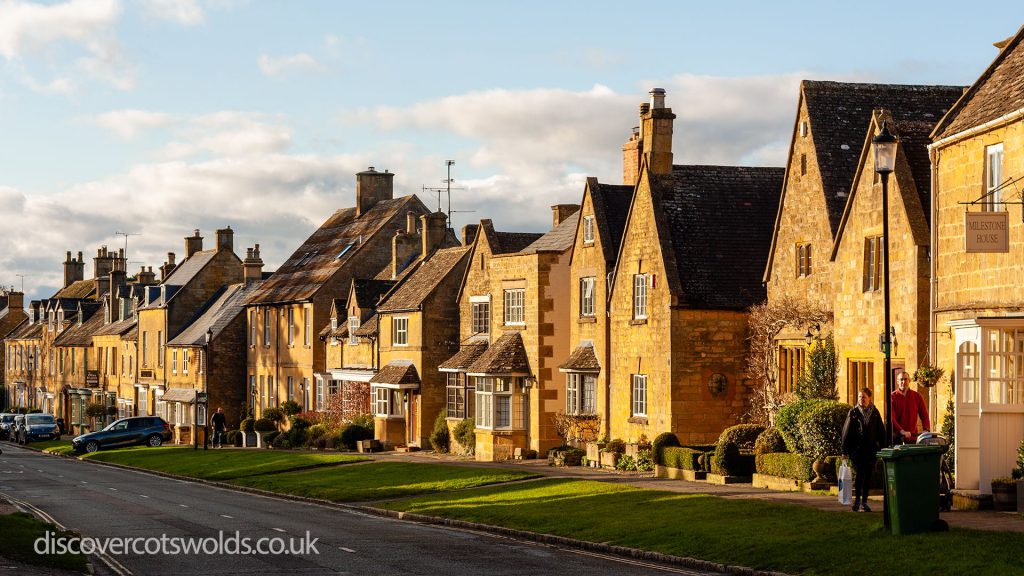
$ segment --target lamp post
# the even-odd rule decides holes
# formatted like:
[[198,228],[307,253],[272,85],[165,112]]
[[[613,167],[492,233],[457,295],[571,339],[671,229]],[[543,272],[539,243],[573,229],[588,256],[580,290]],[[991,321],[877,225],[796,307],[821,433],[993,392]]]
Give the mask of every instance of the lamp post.
[[884,399],[887,445],[892,446],[891,396],[893,391],[891,367],[892,337],[892,330],[890,314],[890,272],[889,239],[888,188],[888,178],[894,169],[897,140],[884,121],[880,132],[873,140],[874,164],[876,173],[880,176],[882,187],[883,263],[884,330],[883,334],[885,395]]

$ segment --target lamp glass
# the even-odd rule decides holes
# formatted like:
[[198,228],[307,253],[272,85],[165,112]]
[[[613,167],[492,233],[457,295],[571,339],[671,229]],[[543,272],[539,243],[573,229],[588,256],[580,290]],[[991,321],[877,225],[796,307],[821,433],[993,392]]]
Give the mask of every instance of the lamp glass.
[[897,139],[892,135],[887,126],[883,124],[881,132],[873,139],[873,147],[875,171],[879,173],[890,173],[894,171]]

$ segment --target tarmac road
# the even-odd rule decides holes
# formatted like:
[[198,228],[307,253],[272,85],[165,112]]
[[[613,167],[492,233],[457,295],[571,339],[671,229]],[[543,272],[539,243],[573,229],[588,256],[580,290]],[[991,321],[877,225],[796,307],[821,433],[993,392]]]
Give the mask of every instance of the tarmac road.
[[468,574],[477,575],[547,575],[568,576],[698,574],[706,573],[610,557],[461,530],[429,526],[323,506],[260,496],[34,452],[5,443],[0,458],[0,494],[35,506],[67,528],[91,538],[158,538],[163,537],[218,538],[218,532],[252,538],[302,539],[308,531],[319,553],[300,555],[110,554],[111,566],[97,565],[97,573],[151,575],[313,574],[422,575]]

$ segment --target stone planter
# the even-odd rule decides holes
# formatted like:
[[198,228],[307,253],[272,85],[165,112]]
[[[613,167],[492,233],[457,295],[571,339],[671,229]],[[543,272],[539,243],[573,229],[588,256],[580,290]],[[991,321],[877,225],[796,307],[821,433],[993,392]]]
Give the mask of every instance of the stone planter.
[[268,440],[269,435],[273,432],[255,432],[256,438],[256,448],[270,448],[270,444]]
[[601,451],[606,444],[602,442],[588,442],[586,445],[586,453],[588,465],[592,467],[598,467],[600,464],[600,459]]
[[242,447],[256,447],[258,442],[258,436],[256,432],[244,432],[240,432],[242,440]]
[[615,468],[618,462],[622,455],[616,452],[600,452],[600,462],[602,467],[611,468]]
[[380,441],[376,439],[370,439],[368,440],[361,440],[357,441],[356,445],[358,453],[366,453],[379,452],[383,449]]
[[826,463],[822,460],[818,459],[813,461],[812,465],[812,469],[815,475],[811,482],[815,484],[828,483],[824,476],[826,468]]
[[994,511],[1006,512],[1011,511],[1016,512],[1018,503],[1017,497],[1018,489],[1018,483],[1011,484],[1001,483],[992,483],[992,494]]

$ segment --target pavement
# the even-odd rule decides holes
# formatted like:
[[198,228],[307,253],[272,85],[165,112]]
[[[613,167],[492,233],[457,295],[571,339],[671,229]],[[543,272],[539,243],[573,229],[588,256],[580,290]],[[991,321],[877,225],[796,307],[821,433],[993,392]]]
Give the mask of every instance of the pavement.
[[[0,459],[0,495],[31,504],[67,528],[92,538],[218,538],[220,532],[252,538],[302,539],[306,534],[315,539],[319,554],[291,555],[186,555],[108,554],[94,564],[97,574],[222,575],[281,574],[296,575],[317,574],[430,575],[447,574],[502,575],[525,574],[571,576],[682,574],[701,575],[710,573],[487,534],[468,530],[424,525],[328,506],[261,496],[192,482],[48,455],[5,444]],[[11,571],[20,575],[35,572]]]
[[[552,467],[543,459],[501,462],[497,463],[477,462],[467,457],[436,454],[432,452],[411,452],[407,453],[385,453],[373,455],[380,460],[441,463],[464,466],[522,469],[548,477],[580,479],[623,484],[648,489],[691,494],[708,494],[733,499],[757,499],[806,506],[825,511],[851,513],[850,507],[840,504],[836,496],[798,492],[785,492],[753,487],[748,484],[719,485],[707,483],[655,477],[652,473],[623,472],[585,467]],[[951,527],[1006,532],[1024,532],[1024,515],[1011,512],[979,511],[954,511],[939,514]],[[873,514],[881,515],[881,497],[871,497]]]

